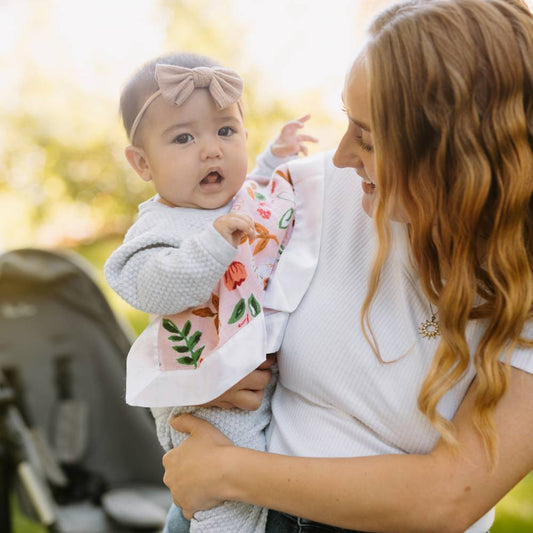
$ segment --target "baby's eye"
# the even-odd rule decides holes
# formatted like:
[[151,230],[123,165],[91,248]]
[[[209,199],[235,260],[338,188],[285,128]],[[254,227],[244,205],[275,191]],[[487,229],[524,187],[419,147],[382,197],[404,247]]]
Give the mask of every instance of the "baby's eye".
[[234,134],[236,132],[235,131],[232,127],[226,126],[221,128],[220,128],[218,132],[218,135],[225,137],[228,137]]
[[185,133],[178,135],[173,141],[174,143],[179,144],[186,144],[193,141],[194,139],[191,134]]

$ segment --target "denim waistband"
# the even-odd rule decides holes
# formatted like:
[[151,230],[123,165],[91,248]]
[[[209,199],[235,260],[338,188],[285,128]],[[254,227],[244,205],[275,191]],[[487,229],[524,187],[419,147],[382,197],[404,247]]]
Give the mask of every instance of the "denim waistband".
[[327,525],[316,522],[277,511],[270,510],[268,516],[266,528],[266,533],[365,533],[359,531],[346,529]]

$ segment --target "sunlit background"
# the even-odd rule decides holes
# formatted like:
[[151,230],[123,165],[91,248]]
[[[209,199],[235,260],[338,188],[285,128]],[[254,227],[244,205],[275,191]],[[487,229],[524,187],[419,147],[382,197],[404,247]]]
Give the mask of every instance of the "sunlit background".
[[201,0],[94,0],[88,3],[76,0],[3,0],[0,23],[0,64],[3,70],[0,97],[2,128],[0,132],[0,168],[6,179],[0,188],[0,244],[5,248],[24,245],[67,246],[120,232],[129,224],[135,203],[147,190],[125,165],[122,150],[126,140],[118,120],[117,103],[123,82],[145,61],[170,50],[196,51],[207,54],[240,71],[246,82],[247,125],[250,131],[250,162],[285,120],[311,111],[314,118],[308,128],[321,138],[320,150],[333,147],[342,130],[340,94],[343,78],[371,12],[383,2],[358,2],[351,0],[335,0],[331,2],[244,0],[209,1]]
[[[313,118],[307,129],[322,140],[312,151],[334,148],[345,126],[340,97],[345,73],[359,46],[366,26],[375,11],[393,2],[386,0],[91,0],[0,0],[0,251],[24,246],[74,250],[92,262],[98,280],[117,312],[127,317],[138,331],[145,323],[144,316],[131,310],[106,289],[101,274],[103,261],[119,242],[135,216],[137,204],[151,194],[151,190],[129,169],[122,154],[126,141],[118,115],[117,104],[122,84],[142,62],[174,49],[205,53],[240,71],[246,82],[245,100],[251,167],[255,157],[286,120],[311,112]],[[533,482],[528,478],[499,505],[494,532],[533,532]]]

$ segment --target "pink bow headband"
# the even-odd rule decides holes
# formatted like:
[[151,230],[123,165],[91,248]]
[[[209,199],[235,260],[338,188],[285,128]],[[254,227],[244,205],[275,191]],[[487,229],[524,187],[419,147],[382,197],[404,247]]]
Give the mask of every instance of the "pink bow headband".
[[197,67],[192,69],[168,64],[156,64],[156,78],[159,89],[148,98],[136,116],[129,133],[130,142],[132,142],[136,131],[144,114],[153,101],[161,95],[171,104],[178,106],[182,105],[196,88],[207,88],[218,109],[223,109],[237,102],[242,95],[243,87],[243,81],[237,72],[232,69],[220,67]]

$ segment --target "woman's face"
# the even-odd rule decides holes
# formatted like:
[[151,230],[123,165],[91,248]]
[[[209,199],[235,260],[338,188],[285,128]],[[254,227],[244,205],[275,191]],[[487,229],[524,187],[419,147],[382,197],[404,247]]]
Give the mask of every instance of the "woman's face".
[[355,62],[351,70],[347,76],[343,93],[343,100],[348,120],[348,127],[341,140],[333,159],[334,164],[339,168],[352,167],[362,179],[362,186],[364,193],[362,202],[363,208],[368,215],[372,216],[376,192],[375,162],[373,141],[370,126],[370,106],[366,67],[364,59],[360,56]]

